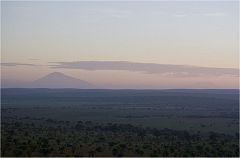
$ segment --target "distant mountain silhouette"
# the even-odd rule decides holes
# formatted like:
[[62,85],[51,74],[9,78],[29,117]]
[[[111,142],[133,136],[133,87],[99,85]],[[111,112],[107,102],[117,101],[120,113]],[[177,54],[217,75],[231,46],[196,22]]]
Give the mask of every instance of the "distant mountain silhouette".
[[45,76],[30,83],[25,86],[27,88],[75,88],[86,89],[95,88],[95,86],[85,81],[69,76],[66,75],[62,73],[58,72],[54,72]]

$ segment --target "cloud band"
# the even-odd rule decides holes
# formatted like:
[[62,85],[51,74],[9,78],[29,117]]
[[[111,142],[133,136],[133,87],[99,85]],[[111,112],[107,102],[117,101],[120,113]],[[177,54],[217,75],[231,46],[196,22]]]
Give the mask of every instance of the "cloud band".
[[205,76],[221,76],[226,75],[238,77],[239,75],[239,69],[231,68],[223,68],[201,67],[196,66],[180,65],[161,64],[151,63],[141,63],[137,62],[119,61],[75,61],[73,62],[55,62],[49,67],[53,68],[74,69],[78,69],[91,71],[98,70],[123,70],[128,71],[141,72],[151,74],[160,74],[170,76],[184,77]]

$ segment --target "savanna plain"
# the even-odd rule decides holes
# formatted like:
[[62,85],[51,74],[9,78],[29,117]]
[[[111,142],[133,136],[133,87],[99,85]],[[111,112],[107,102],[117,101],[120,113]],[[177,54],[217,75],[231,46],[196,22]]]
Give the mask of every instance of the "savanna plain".
[[72,156],[120,156],[118,157],[127,156],[189,156],[193,157],[196,156],[239,157],[239,90],[233,89],[200,89],[144,90],[135,90],[71,89],[15,89],[2,89],[1,96],[1,156]]

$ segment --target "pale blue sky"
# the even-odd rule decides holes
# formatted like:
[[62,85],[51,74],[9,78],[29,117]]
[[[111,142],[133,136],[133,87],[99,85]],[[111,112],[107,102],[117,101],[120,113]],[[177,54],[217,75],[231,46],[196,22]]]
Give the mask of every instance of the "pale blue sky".
[[[121,61],[142,62],[162,64],[185,65],[192,65],[204,67],[234,68],[238,68],[238,37],[239,33],[238,28],[238,1],[215,1],[193,2],[189,1],[167,2],[162,1],[156,2],[113,2],[109,1],[107,2],[2,2],[2,62],[12,62],[44,65],[50,62],[94,61]],[[35,74],[31,68],[16,68],[7,68],[6,72],[18,74],[20,70],[25,69],[31,74]],[[42,72],[52,72],[51,67],[41,67]],[[75,72],[70,72],[77,74],[76,69]]]

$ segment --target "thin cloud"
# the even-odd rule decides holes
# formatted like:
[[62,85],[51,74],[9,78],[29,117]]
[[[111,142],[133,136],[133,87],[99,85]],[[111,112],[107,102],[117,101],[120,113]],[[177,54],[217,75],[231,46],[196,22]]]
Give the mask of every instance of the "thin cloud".
[[115,9],[108,8],[104,8],[102,9],[93,9],[91,10],[92,14],[90,15],[97,15],[101,17],[105,17],[118,18],[126,18],[130,16],[131,14],[132,16],[132,12],[131,10]]
[[140,63],[136,62],[120,61],[76,61],[72,62],[53,62],[52,65],[48,65],[52,68],[75,69],[86,70],[90,71],[103,70],[121,70],[137,72],[141,72],[149,74],[159,74],[167,76],[178,77],[187,77],[206,76],[221,76],[225,75],[234,76],[239,76],[239,71],[238,69],[230,68],[218,68],[206,67],[202,67],[183,65],[158,64],[154,63]]
[[204,13],[196,14],[192,13],[194,14],[189,13],[191,14],[178,13],[171,15],[177,18],[183,18],[189,16],[199,16],[214,17],[220,17],[227,16],[227,14],[225,13],[217,12],[214,12],[210,13]]
[[182,18],[187,16],[187,14],[174,14],[173,16],[178,18]]
[[34,58],[30,58],[27,60],[39,61],[41,59]]
[[120,10],[118,11],[113,11],[108,14],[109,15],[114,18],[125,18],[129,17],[132,13],[129,11],[123,11],[125,10],[121,11]]
[[6,63],[0,63],[2,67],[3,66],[40,66],[35,64],[22,63],[8,62]]
[[226,16],[228,14],[219,12],[215,12],[213,13],[207,13],[203,14],[204,16],[215,17]]

